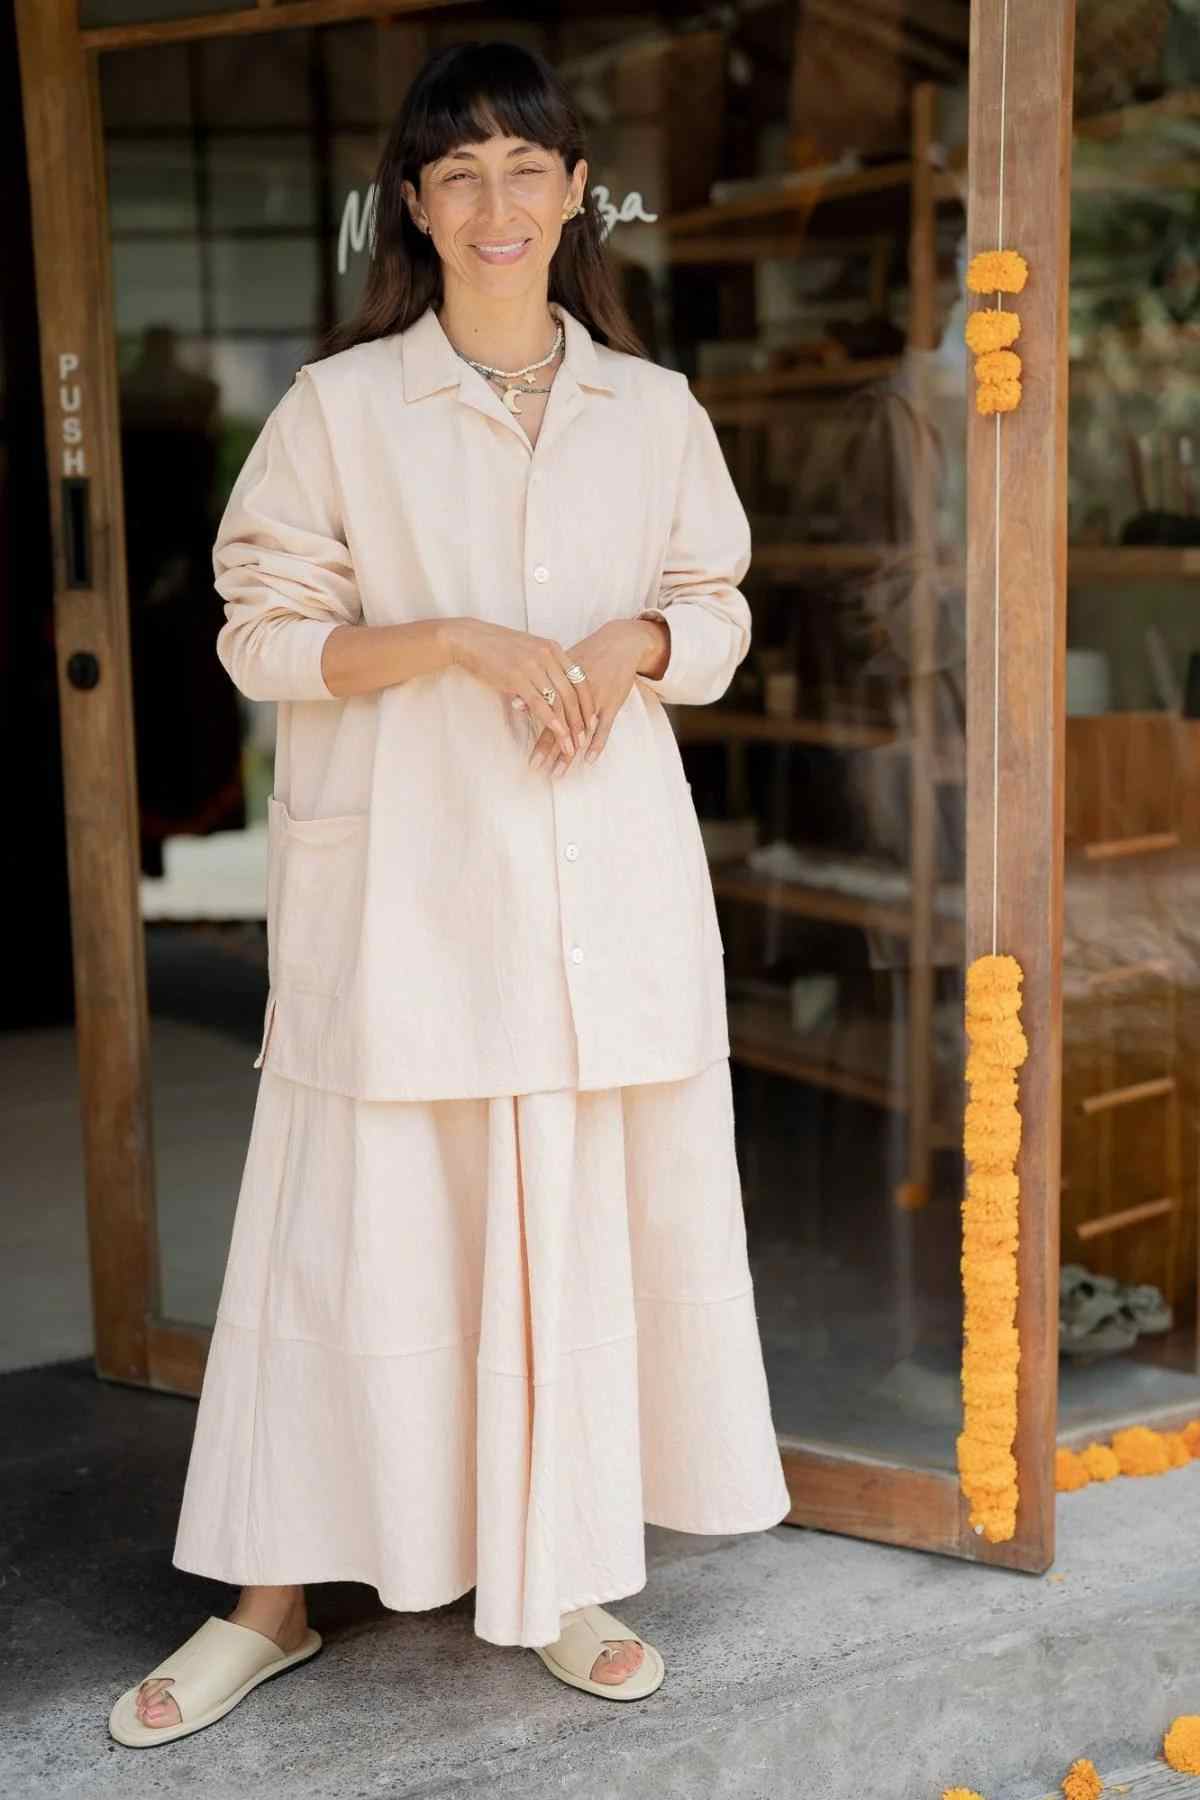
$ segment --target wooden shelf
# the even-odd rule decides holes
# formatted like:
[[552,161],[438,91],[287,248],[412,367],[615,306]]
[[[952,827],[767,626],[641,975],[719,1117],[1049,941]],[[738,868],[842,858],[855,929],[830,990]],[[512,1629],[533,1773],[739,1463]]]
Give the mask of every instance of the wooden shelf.
[[[908,1109],[905,1087],[895,1080],[891,1062],[894,1048],[893,1028],[887,1020],[860,1017],[847,1019],[817,1031],[799,1032],[791,1027],[785,1005],[731,997],[728,1006],[731,1059],[744,1065],[762,1069],[808,1085],[817,1086],[900,1114]],[[931,1141],[939,1148],[958,1144],[961,1132],[934,1121]],[[943,1111],[948,1117],[952,1109],[947,1102]]]
[[[761,403],[773,399],[825,390],[835,390],[890,378],[902,368],[902,358],[893,357],[853,359],[844,357],[806,366],[774,370],[749,370],[727,375],[698,378],[691,383],[693,394],[712,413],[715,422],[751,423],[777,416]],[[733,416],[739,405],[747,409],[744,419]]]
[[[1200,579],[1200,546],[1127,546],[1077,545],[1068,547],[1068,579],[1071,584],[1130,585],[1153,582],[1170,583]],[[914,545],[817,544],[776,540],[757,543],[752,554],[751,573],[781,576],[829,572],[844,573],[869,572],[889,561],[901,561],[914,555]],[[939,575],[962,574],[961,556],[949,554],[934,565]]]
[[1152,101],[1132,103],[1107,112],[1076,119],[1074,123],[1075,135],[1095,140],[1118,139],[1150,130],[1165,120],[1170,120],[1200,117],[1200,88],[1193,87],[1173,91]]
[[[913,929],[911,907],[906,901],[871,900],[813,884],[759,875],[740,862],[732,865],[713,864],[710,871],[716,899],[752,905],[795,916],[876,931],[902,938],[910,937]],[[936,928],[938,935],[934,951],[935,961],[948,962],[962,954],[962,933],[959,921],[940,919]]]
[[671,237],[711,232],[736,221],[762,218],[793,211],[808,213],[814,205],[909,186],[912,178],[912,163],[906,160],[836,175],[823,174],[819,171],[780,177],[779,186],[663,217],[662,224]]
[[877,546],[846,544],[818,544],[782,541],[759,542],[753,550],[751,567],[754,572],[781,575],[811,572],[853,572],[873,570],[889,557],[906,554],[911,546]]
[[1103,546],[1077,545],[1068,547],[1068,579],[1070,583],[1121,584],[1127,583],[1187,581],[1200,578],[1200,546],[1179,547],[1167,546]]
[[676,724],[676,733],[681,742],[764,741],[807,743],[842,749],[869,749],[890,746],[897,740],[893,726],[862,721],[815,720],[742,712],[716,707],[681,709]]

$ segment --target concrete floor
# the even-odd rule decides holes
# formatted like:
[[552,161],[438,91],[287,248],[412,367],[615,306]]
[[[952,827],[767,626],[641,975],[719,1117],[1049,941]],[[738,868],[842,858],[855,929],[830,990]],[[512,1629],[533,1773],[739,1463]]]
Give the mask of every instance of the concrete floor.
[[273,1800],[454,1800],[487,1792],[490,1800],[602,1800],[610,1795],[730,1800],[938,1800],[944,1785],[969,1785],[993,1800],[1027,1800],[1055,1789],[1073,1758],[1089,1754],[1101,1770],[1142,1768],[1130,1800],[1170,1795],[1152,1771],[1164,1729],[1179,1712],[1200,1712],[1200,1464],[1148,1481],[1121,1480],[1060,1499],[1056,1581],[789,1527],[727,1539],[685,1536],[647,1527],[648,1585],[615,1609],[664,1651],[668,1679],[649,1701],[623,1707],[559,1685],[529,1650],[494,1648],[473,1635],[471,1595],[429,1614],[387,1613],[368,1587],[325,1583],[310,1589],[310,1612],[326,1643],[318,1658],[257,1691],[217,1725],[188,1739],[139,1751],[112,1744],[105,1725],[111,1703],[204,1619],[231,1608],[235,1591],[173,1569],[170,1554],[195,1402],[99,1383],[82,1361],[0,1376],[0,1791],[16,1800],[106,1800],[109,1795],[231,1800],[252,1791]]

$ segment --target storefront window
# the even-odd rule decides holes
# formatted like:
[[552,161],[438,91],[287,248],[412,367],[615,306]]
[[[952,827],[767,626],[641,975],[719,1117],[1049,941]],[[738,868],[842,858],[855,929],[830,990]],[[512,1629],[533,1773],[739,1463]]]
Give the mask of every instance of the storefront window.
[[1060,1427],[1127,1414],[1135,1417],[1195,1397],[1200,949],[1195,883],[1200,861],[1200,524],[1195,463],[1200,431],[1200,13],[1184,4],[1110,6],[1081,0],[1078,8],[1071,266],[1070,535],[1067,679],[1067,863],[1064,962],[1064,1120]]
[[[122,409],[145,891],[156,1028],[224,1030],[242,1084],[261,1022],[264,813],[272,776],[274,709],[240,700],[214,657],[220,613],[208,558],[218,516],[250,440],[328,327],[352,308],[363,276],[367,192],[382,134],[425,51],[453,36],[515,36],[549,53],[578,93],[591,135],[591,192],[610,217],[609,243],[628,308],[654,359],[685,370],[713,419],[754,529],[752,649],[721,702],[671,713],[708,851],[725,950],[746,1214],[776,1421],[787,1438],[952,1470],[961,1415],[961,1167],[964,806],[964,179],[967,13],[950,6],[910,41],[900,26],[863,37],[817,9],[781,3],[612,17],[572,6],[520,24],[491,8],[125,51],[102,60]],[[210,1317],[254,1089],[213,1074],[229,1165],[213,1171],[211,1284],[165,1269],[168,1314]],[[184,1146],[159,1145],[160,1216],[194,1186],[195,1128]]]

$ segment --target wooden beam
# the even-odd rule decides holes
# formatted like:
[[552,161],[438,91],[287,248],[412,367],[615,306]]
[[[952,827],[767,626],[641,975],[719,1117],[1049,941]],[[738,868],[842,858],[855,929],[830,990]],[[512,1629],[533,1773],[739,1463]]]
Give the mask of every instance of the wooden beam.
[[[431,11],[431,0],[288,0],[287,5],[256,4],[243,10],[204,14],[171,21],[97,27],[82,31],[78,36],[84,51],[119,50],[234,35],[347,22]],[[437,0],[438,6],[466,4],[466,0]]]
[[[149,1031],[140,896],[139,842],[111,286],[96,68],[81,51],[74,0],[17,0],[16,12],[33,223],[49,482],[54,540],[54,598],[86,1190],[97,1371],[116,1379],[144,1381],[147,1375],[147,1317],[158,1310],[159,1285],[150,1107]],[[68,554],[68,510],[79,554]]]
[[[1054,1456],[1058,1389],[1057,1325],[1060,1230],[1062,1026],[1061,967],[1064,833],[1067,344],[1074,0],[974,0],[971,11],[968,243],[970,255],[1002,244],[1022,251],[1032,273],[1018,298],[1025,372],[1022,405],[1000,421],[968,409],[967,687],[968,691],[967,958],[993,950],[993,871],[997,904],[995,948],[1017,957],[1024,971],[1022,1019],[1031,1049],[1019,1081],[1022,1116],[1018,1323],[1021,1341],[1016,1452],[1020,1474],[1019,1536],[1052,1554],[1055,1522]],[[1006,114],[1003,215],[1000,191],[1002,90]],[[993,707],[999,707],[998,772],[993,759]],[[996,530],[997,441],[1002,498]],[[998,831],[994,831],[993,778],[998,774]],[[1007,15],[1007,73],[1000,53]],[[1000,652],[995,655],[997,598]]]

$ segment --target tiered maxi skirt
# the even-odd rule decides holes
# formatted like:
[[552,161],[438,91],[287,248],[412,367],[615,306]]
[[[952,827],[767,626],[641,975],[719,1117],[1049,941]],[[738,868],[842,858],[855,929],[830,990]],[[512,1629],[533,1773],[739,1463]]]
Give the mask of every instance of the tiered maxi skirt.
[[644,1520],[689,1533],[744,1533],[777,1525],[790,1509],[767,1393],[735,1151],[730,1066],[723,1058],[685,1080],[587,1091],[564,1089],[493,1098],[374,1103],[305,1087],[263,1069],[185,1483],[173,1559],[177,1567],[237,1585],[355,1581],[374,1585],[384,1606],[400,1612],[438,1607],[475,1588],[474,1631],[493,1644],[545,1645],[558,1637],[562,1612],[631,1595],[645,1586]]

